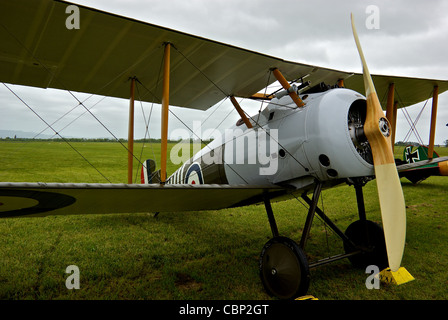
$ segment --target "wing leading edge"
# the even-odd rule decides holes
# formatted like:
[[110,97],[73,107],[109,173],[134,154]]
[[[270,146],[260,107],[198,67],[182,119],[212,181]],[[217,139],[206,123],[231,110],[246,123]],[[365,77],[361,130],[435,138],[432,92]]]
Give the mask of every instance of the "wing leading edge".
[[[46,88],[54,88],[129,99],[129,78],[136,77],[148,91],[139,100],[160,103],[162,94],[162,86],[159,71],[162,60],[164,43],[169,42],[173,44],[170,105],[204,110],[230,95],[249,98],[276,80],[268,75],[272,68],[278,68],[289,81],[304,77],[314,85],[323,82],[331,85],[342,79],[347,87],[363,93],[363,79],[359,74],[292,62],[147,23],[75,4],[80,10],[80,30],[69,30],[66,26],[66,7],[72,3],[63,1],[43,0],[0,1],[0,81],[15,84]],[[386,83],[395,82],[405,106],[428,99],[427,86],[439,85],[439,93],[448,90],[448,81],[380,76],[373,76],[380,97],[388,88]]]

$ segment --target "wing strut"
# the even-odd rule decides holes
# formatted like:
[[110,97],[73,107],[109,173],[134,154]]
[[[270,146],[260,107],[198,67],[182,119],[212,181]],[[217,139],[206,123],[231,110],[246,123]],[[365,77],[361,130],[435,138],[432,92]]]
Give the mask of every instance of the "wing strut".
[[279,82],[288,93],[294,102],[299,108],[304,106],[305,104],[294,90],[290,90],[293,88],[291,86],[281,73],[277,68],[276,68],[272,70],[274,75]]
[[393,116],[394,122],[392,124],[392,133],[391,140],[392,144],[394,144],[396,140],[396,133],[397,117],[398,105],[398,101],[395,101],[394,103],[393,112]]
[[166,42],[164,53],[164,64],[163,68],[164,72],[163,85],[162,106],[161,131],[161,183],[164,184],[166,180],[167,176],[166,170],[167,164],[167,153],[168,131],[169,100],[170,80],[170,54],[171,44]]
[[394,107],[398,106],[394,103],[394,97],[395,85],[394,83],[390,83],[389,88],[387,102],[386,113],[386,117],[391,125],[391,138],[392,152],[394,149],[395,135],[396,123]]
[[131,78],[130,94],[129,117],[128,140],[128,184],[132,184],[133,180],[133,163],[134,135],[134,111],[135,89],[135,77]]
[[438,103],[438,86],[434,86],[433,94],[432,109],[431,117],[430,138],[428,155],[428,159],[433,159],[434,147],[435,134],[436,124],[437,111]]
[[242,109],[237,101],[233,95],[229,97],[231,101],[241,118],[245,124],[249,129],[253,127],[251,123]]

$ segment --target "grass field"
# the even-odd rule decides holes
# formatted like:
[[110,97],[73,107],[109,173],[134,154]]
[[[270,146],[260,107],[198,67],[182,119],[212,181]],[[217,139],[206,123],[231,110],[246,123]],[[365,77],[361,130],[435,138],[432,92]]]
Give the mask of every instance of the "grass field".
[[[0,219],[0,299],[215,299],[272,299],[264,291],[258,275],[258,260],[261,249],[271,236],[264,206],[251,206],[243,208],[215,211],[161,214],[155,218],[152,213]],[[321,300],[372,299],[406,299],[437,300],[448,299],[448,206],[447,197],[448,179],[444,177],[432,177],[415,186],[403,178],[402,183],[407,206],[408,229],[403,265],[417,279],[401,286],[384,285],[378,290],[368,290],[365,285],[367,274],[362,270],[354,269],[346,259],[311,270],[310,293]],[[0,181],[89,182],[108,182],[69,146],[62,142],[0,142]],[[126,150],[116,143],[77,143],[71,144],[113,183],[126,182]],[[324,210],[342,230],[358,218],[354,188],[344,185],[323,192],[322,201]],[[299,241],[308,209],[301,203],[294,199],[272,204],[280,234]],[[343,252],[342,242],[319,220],[315,220],[307,247],[309,261]],[[367,215],[370,220],[380,221],[375,182],[369,182],[364,189]],[[80,271],[80,290],[68,290],[64,284],[69,275],[65,272],[68,265],[77,265]],[[150,158],[160,159],[158,145],[148,145],[143,150],[143,159]],[[439,148],[439,155],[448,155],[448,148]],[[168,174],[172,173],[177,166],[169,163]],[[138,155],[143,145],[138,144],[135,149]]]

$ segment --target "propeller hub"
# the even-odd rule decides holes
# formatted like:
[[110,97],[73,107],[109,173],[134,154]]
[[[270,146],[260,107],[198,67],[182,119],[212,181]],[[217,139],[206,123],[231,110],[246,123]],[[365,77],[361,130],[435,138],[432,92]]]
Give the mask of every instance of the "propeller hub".
[[390,127],[389,121],[386,118],[382,117],[379,121],[379,128],[384,137],[389,137],[391,132]]

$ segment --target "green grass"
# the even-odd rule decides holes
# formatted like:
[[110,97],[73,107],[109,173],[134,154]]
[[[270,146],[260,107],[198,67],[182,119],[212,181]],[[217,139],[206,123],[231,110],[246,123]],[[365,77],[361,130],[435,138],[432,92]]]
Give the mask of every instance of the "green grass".
[[[7,142],[3,141],[0,148],[1,152],[0,159],[2,167],[0,171],[0,181],[59,182],[69,182],[114,183],[127,183],[127,149],[118,143],[108,142],[69,142],[35,142],[31,141],[19,142]],[[148,143],[136,143],[134,147],[134,154],[143,161],[149,158],[160,161],[160,148],[158,144]],[[167,171],[168,175],[174,172],[178,166],[168,162]],[[138,173],[142,163],[134,158],[134,173]],[[168,146],[168,155],[175,144],[171,142]],[[135,181],[140,182],[140,176]]]
[[[0,219],[0,299],[271,299],[264,291],[258,275],[258,261],[261,248],[272,236],[263,206],[251,206],[242,208],[215,211],[180,213],[164,213],[155,218],[151,213],[77,216],[52,216],[41,218]],[[448,180],[444,177],[432,177],[415,186],[403,179],[402,183],[407,205],[408,230],[403,264],[416,280],[401,286],[382,285],[380,290],[367,290],[365,284],[367,274],[352,267],[347,259],[312,269],[309,293],[322,300],[363,299],[410,299],[433,300],[448,299],[448,216],[447,190]],[[0,142],[0,181],[91,182],[106,182],[103,177],[65,143],[47,142]],[[126,151],[117,143],[80,143],[71,143],[113,183],[126,182]],[[322,200],[325,211],[342,230],[358,218],[354,188],[344,185],[323,192]],[[272,204],[281,234],[298,241],[305,221],[307,209],[295,199]],[[306,251],[310,261],[342,252],[342,242],[320,220],[315,219]],[[375,183],[370,181],[364,189],[368,219],[380,222]],[[80,272],[80,290],[68,290],[64,284],[68,276],[65,272],[68,265],[78,265]],[[143,158],[160,158],[158,146],[146,146]],[[439,155],[448,155],[447,148],[439,148]],[[172,173],[177,166],[169,163],[168,174]],[[135,149],[138,155],[141,145],[137,145]]]

